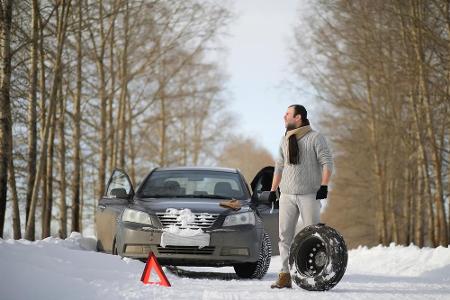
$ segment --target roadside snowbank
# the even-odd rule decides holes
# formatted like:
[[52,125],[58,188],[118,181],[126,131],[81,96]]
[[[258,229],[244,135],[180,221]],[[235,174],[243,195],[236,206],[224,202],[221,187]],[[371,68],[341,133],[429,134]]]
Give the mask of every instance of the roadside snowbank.
[[233,268],[183,268],[191,271],[193,278],[181,278],[169,272],[165,272],[173,287],[169,288],[151,285],[144,285],[139,281],[145,263],[133,260],[95,252],[95,239],[83,237],[77,233],[72,233],[68,239],[49,238],[33,242],[22,240],[17,241],[0,239],[0,298],[5,300],[30,299],[187,299],[288,299],[292,298],[325,299],[450,299],[450,249],[441,247],[435,249],[397,246],[367,248],[363,247],[349,251],[349,262],[346,274],[340,283],[330,292],[307,292],[296,287],[291,290],[270,290],[270,283],[276,279],[280,264],[280,257],[274,257],[267,275],[263,280],[220,280],[220,273],[233,273]]

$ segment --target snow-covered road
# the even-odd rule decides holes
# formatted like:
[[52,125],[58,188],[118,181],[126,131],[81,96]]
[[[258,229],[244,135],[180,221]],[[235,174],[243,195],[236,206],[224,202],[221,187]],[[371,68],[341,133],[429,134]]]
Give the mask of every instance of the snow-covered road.
[[[290,290],[270,290],[270,283],[276,279],[280,263],[279,257],[273,257],[268,274],[261,280],[227,280],[206,278],[200,273],[193,273],[197,278],[178,277],[165,269],[172,287],[168,288],[154,285],[145,285],[139,282],[145,263],[133,260],[95,252],[95,240],[74,233],[66,240],[51,238],[35,242],[7,240],[0,239],[0,300],[35,299],[184,299],[271,299],[397,299],[450,299],[450,249],[441,247],[435,249],[425,248],[392,246],[388,247],[361,248],[349,251],[349,261],[347,271],[343,279],[333,290],[326,292],[309,292],[296,287]],[[199,272],[207,271],[233,273],[233,268],[183,268],[190,271]],[[217,275],[213,278],[223,277]]]

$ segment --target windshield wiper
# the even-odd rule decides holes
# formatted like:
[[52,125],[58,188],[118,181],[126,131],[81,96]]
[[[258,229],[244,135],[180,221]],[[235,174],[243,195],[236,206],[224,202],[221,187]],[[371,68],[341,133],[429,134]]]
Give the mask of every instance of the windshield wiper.
[[218,199],[233,199],[233,197],[224,196],[220,195],[183,195],[185,196],[180,196],[178,197],[195,198],[201,198]]
[[216,199],[235,199],[232,197],[225,196],[219,195],[194,195],[190,194],[186,195],[168,195],[157,194],[153,195],[143,195],[140,197],[147,198],[197,198]]
[[170,197],[172,196],[166,195],[158,194],[144,195],[146,194],[142,195],[139,197],[146,198],[165,198]]

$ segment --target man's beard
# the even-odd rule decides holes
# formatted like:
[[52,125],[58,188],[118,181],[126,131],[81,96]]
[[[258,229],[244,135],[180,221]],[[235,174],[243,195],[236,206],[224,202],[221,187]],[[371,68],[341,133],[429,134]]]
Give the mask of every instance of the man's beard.
[[286,125],[286,129],[287,131],[292,130],[298,128],[294,123],[289,123],[287,124]]

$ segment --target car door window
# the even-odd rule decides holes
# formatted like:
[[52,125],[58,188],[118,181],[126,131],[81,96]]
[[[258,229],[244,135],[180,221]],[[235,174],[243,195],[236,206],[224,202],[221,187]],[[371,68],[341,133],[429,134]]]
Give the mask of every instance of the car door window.
[[269,191],[271,187],[273,174],[274,172],[274,167],[270,166],[269,166],[262,168],[256,175],[253,179],[250,185],[253,193],[258,192],[265,191]]
[[125,173],[119,170],[115,170],[112,175],[107,189],[106,196],[106,197],[111,198],[112,198],[116,197],[118,189],[122,189],[125,194],[130,195],[132,192],[132,187],[128,177]]

